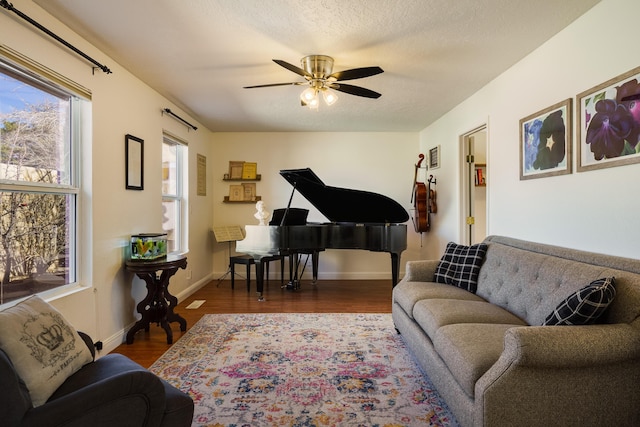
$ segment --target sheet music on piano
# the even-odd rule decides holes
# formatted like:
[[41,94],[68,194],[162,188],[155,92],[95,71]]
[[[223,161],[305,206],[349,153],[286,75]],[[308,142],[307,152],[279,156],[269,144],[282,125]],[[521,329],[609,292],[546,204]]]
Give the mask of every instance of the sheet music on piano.
[[245,238],[241,225],[234,225],[232,226],[218,226],[213,228],[214,235],[218,243],[229,242],[241,240]]

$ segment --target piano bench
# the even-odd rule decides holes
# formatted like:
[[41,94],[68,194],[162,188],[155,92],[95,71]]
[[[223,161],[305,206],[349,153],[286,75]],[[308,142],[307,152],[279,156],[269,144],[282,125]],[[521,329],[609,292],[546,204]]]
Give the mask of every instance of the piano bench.
[[[235,279],[235,264],[241,264],[246,265],[246,274],[247,292],[250,292],[250,271],[251,265],[255,265],[255,261],[253,257],[249,255],[236,255],[230,257],[231,288],[234,289]],[[277,255],[267,257],[263,257],[262,260],[265,265],[265,273],[268,282],[269,274],[269,268],[270,262],[280,260],[281,266],[281,283],[284,283],[284,256]]]

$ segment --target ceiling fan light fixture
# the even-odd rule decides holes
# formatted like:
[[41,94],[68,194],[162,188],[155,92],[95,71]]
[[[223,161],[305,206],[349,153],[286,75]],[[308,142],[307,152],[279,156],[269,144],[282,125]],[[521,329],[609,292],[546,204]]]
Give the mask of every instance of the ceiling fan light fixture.
[[326,88],[323,88],[322,92],[323,98],[326,104],[329,106],[333,105],[338,99],[338,97],[336,93]]
[[317,99],[317,90],[313,87],[309,87],[302,92],[300,96],[301,101],[305,104],[309,105],[314,99]]
[[316,109],[319,105],[320,91],[327,106],[333,105],[338,99],[337,94],[329,89],[357,96],[375,99],[379,98],[382,94],[362,87],[338,82],[363,78],[379,74],[384,71],[378,66],[362,67],[333,72],[333,58],[325,55],[309,55],[302,58],[301,68],[280,59],[272,59],[276,64],[304,78],[307,82],[298,82],[277,83],[249,86],[245,86],[246,89],[265,87],[297,85],[307,84],[310,86],[300,94],[301,105]]
[[319,96],[316,94],[317,95],[305,104],[311,109],[315,109],[317,110],[319,106]]

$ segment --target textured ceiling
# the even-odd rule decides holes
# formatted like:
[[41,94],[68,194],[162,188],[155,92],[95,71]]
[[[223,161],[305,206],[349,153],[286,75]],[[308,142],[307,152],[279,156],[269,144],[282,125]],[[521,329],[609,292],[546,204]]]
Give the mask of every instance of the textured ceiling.
[[[212,131],[420,131],[543,43],[593,6],[600,0],[319,0],[311,1],[277,0],[33,0],[39,5],[112,57],[116,61],[186,111]],[[275,64],[271,59],[281,59],[299,67],[302,56],[322,53],[335,59],[334,71],[376,65],[385,70],[383,74],[347,82],[382,93],[380,99],[368,99],[340,93],[338,103],[328,108],[323,103],[317,112],[301,107],[298,97],[303,86],[242,89],[248,85],[303,81],[301,77]],[[109,66],[108,59],[95,58]]]

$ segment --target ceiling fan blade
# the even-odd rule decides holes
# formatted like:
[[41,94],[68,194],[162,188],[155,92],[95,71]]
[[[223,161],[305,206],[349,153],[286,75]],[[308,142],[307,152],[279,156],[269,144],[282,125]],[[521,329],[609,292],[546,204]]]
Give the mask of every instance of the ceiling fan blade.
[[313,76],[309,73],[303,69],[296,66],[285,61],[276,59],[273,59],[273,62],[289,70],[306,78],[313,78]]
[[371,90],[357,86],[345,84],[338,83],[334,83],[329,85],[329,87],[337,91],[343,92],[349,94],[364,97],[378,99],[381,95],[381,94]]
[[328,76],[328,78],[333,78],[337,81],[357,79],[371,76],[385,72],[379,67],[375,66],[373,67],[369,67],[357,68],[335,72]]
[[272,87],[277,86],[296,85],[308,84],[306,83],[308,82],[291,82],[287,83],[282,83],[266,84],[262,85],[246,86],[242,88],[248,89],[253,88]]

